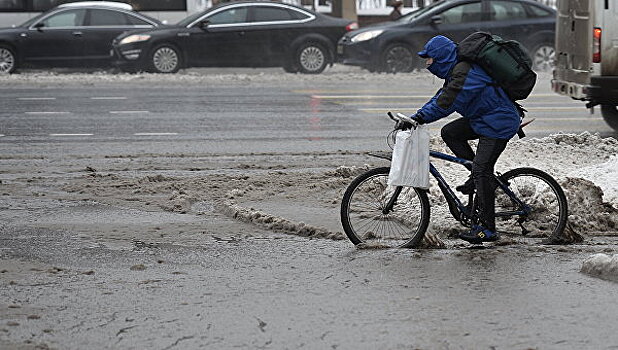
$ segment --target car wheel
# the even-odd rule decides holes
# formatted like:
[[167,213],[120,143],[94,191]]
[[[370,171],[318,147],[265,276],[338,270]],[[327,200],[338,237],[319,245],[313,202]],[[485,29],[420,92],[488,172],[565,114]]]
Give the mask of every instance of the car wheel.
[[310,74],[318,74],[323,71],[328,63],[328,52],[321,43],[309,42],[302,45],[296,50],[295,63],[301,73]]
[[388,73],[409,72],[413,71],[416,65],[416,59],[410,47],[404,44],[397,43],[389,45],[384,51],[382,59],[384,71]]
[[176,48],[170,45],[166,44],[159,46],[152,51],[151,58],[151,68],[153,72],[160,73],[176,73],[180,69],[180,65],[181,61],[179,52]]
[[538,45],[532,50],[532,66],[533,70],[540,72],[551,72],[554,66],[555,53],[555,49],[552,45],[547,43],[542,44]]
[[618,131],[618,106],[610,105],[601,105],[601,109],[602,115],[606,123],[612,128],[617,131]]
[[0,45],[0,74],[9,74],[15,71],[17,65],[16,60],[16,56],[13,50],[7,46],[3,45]]

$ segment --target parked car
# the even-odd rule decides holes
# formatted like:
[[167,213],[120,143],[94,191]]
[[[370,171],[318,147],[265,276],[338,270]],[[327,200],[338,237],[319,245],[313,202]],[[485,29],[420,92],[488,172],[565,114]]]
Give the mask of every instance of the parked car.
[[0,73],[11,73],[20,67],[29,66],[70,67],[84,67],[111,66],[111,58],[112,40],[117,36],[125,31],[151,29],[162,25],[159,21],[133,11],[130,5],[116,2],[91,2],[70,3],[58,6],[31,19],[21,25],[11,28],[0,29]]
[[345,64],[361,66],[371,71],[402,72],[409,72],[416,68],[421,68],[422,64],[416,54],[432,36],[442,34],[457,42],[476,31],[483,31],[498,35],[504,39],[517,40],[528,50],[533,60],[534,68],[538,70],[550,70],[554,57],[554,38],[556,18],[556,10],[531,0],[442,0],[402,17],[397,21],[375,25],[347,33],[338,43],[338,52],[341,62]]
[[118,36],[113,45],[118,66],[126,70],[143,70],[161,73],[173,73],[184,67],[271,67],[282,66],[286,71],[314,74],[321,73],[326,66],[335,62],[337,41],[348,31],[358,28],[357,23],[347,20],[335,18],[292,5],[276,2],[254,1],[244,1],[221,4],[203,12],[188,17],[171,27]]

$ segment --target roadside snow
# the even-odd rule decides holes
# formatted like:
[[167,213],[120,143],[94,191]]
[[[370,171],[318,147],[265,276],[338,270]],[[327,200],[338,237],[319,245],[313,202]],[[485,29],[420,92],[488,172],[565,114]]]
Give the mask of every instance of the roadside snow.
[[603,190],[603,200],[611,205],[615,208],[618,208],[618,156],[613,154],[607,162],[578,169],[568,174],[569,177],[579,177],[590,181]]
[[615,254],[611,257],[607,255],[602,253],[597,254],[593,255],[585,260],[582,265],[581,272],[594,276],[618,282],[618,254]]
[[266,69],[238,68],[229,69],[217,68],[195,68],[183,70],[175,74],[139,73],[118,73],[104,70],[100,71],[82,72],[71,70],[56,69],[52,70],[31,70],[22,74],[0,75],[0,84],[40,86],[45,85],[71,84],[82,85],[95,85],[110,83],[159,83],[172,84],[239,83],[247,83],[258,84],[266,82],[279,81],[290,83],[309,83],[313,84],[332,81],[370,81],[375,84],[382,84],[395,81],[436,80],[430,72],[418,72],[414,75],[400,74],[368,74],[360,68],[336,65],[318,75],[304,74],[289,74],[278,68]]
[[[344,239],[338,214],[341,198],[346,188],[355,177],[369,168],[387,165],[386,161],[357,154],[333,154],[320,163],[309,153],[293,157],[280,154],[253,155],[261,160],[250,167],[253,171],[235,162],[222,164],[213,159],[214,174],[203,173],[198,176],[178,176],[148,175],[136,178],[119,173],[88,174],[73,181],[63,189],[71,193],[85,194],[86,198],[112,205],[142,205],[149,208],[180,213],[196,213],[194,203],[206,201],[231,217],[271,230],[302,236]],[[597,236],[614,236],[618,234],[618,185],[614,180],[618,171],[618,141],[612,138],[603,138],[595,134],[583,133],[579,134],[559,134],[537,139],[524,139],[512,142],[500,158],[497,170],[503,173],[516,167],[535,167],[553,175],[563,188],[569,203],[568,229],[587,238]],[[428,192],[432,207],[431,223],[429,233],[445,238],[462,229],[449,213],[445,200],[434,182]],[[450,184],[455,185],[467,175],[463,167],[445,162],[436,162],[436,166]],[[173,158],[178,171],[194,169],[196,162],[205,162],[204,158],[194,159],[183,154],[167,154],[166,159]],[[438,136],[431,139],[432,149],[446,151],[446,146]],[[133,167],[150,160],[149,156],[131,156]],[[313,169],[319,168],[327,171],[306,170],[306,157],[311,157]],[[227,174],[221,170],[229,167],[235,171]],[[243,160],[246,155],[238,154]],[[333,156],[338,160],[329,161]]]

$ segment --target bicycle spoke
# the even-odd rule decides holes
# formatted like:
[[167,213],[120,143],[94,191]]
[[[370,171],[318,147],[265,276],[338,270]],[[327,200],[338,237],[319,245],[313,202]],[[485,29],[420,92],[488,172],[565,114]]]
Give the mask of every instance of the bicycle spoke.
[[[387,185],[388,173],[388,168],[379,168],[379,172],[374,175],[361,175],[361,177],[366,176],[365,180],[359,182],[347,191],[342,202],[342,214],[350,226],[346,228],[345,224],[346,233],[355,242],[380,242],[384,244],[398,246],[410,243],[412,239],[420,240],[426,228],[426,222],[421,220],[423,207],[421,199],[414,188],[400,188]],[[399,195],[386,215],[383,211],[392,200],[395,193]],[[428,216],[423,220],[428,221]]]
[[563,230],[566,222],[566,198],[556,182],[548,175],[538,170],[529,168],[523,168],[512,171],[510,177],[506,179],[509,184],[509,188],[516,198],[523,202],[526,206],[520,206],[519,202],[509,196],[498,187],[496,195],[496,218],[501,227],[497,229],[503,232],[519,230],[532,236],[546,236],[559,233]]

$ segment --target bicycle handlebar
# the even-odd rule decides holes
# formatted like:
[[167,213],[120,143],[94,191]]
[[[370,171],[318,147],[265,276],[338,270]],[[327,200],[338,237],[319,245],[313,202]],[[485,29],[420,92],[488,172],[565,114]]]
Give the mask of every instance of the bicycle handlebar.
[[416,128],[418,125],[418,121],[408,116],[398,112],[394,115],[391,111],[387,112],[388,117],[397,123],[407,123],[411,125],[412,127]]

